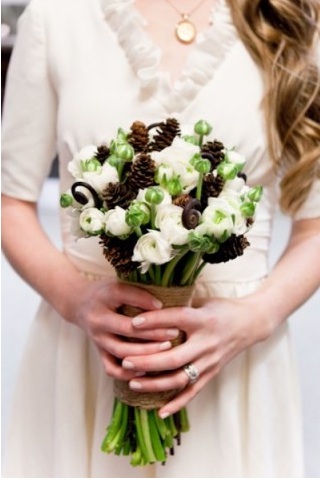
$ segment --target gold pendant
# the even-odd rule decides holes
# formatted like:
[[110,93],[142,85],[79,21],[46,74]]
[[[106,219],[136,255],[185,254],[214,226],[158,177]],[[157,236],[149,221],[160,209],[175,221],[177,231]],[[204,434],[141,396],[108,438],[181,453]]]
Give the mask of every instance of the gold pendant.
[[182,19],[176,26],[176,30],[175,30],[178,40],[183,43],[188,44],[192,43],[195,39],[196,35],[196,28],[194,24],[190,21],[187,15],[182,15]]

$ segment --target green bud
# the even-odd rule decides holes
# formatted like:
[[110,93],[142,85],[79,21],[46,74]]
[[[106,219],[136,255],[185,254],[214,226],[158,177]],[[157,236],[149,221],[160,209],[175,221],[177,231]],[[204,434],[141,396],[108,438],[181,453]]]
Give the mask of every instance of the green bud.
[[247,218],[252,218],[255,212],[255,206],[254,202],[249,202],[249,201],[247,202],[243,202],[245,203],[241,204],[240,209],[241,213]]
[[210,134],[212,130],[212,126],[206,121],[204,120],[200,120],[195,124],[194,129],[195,133],[202,136],[205,136]]
[[200,158],[199,159],[194,161],[193,165],[195,170],[203,174],[210,172],[211,168],[211,164],[209,160],[207,159],[205,159],[200,156]]
[[173,178],[168,181],[166,187],[169,193],[173,196],[175,196],[181,194],[182,190],[182,186],[179,178],[177,177],[175,178]]
[[81,161],[81,167],[83,172],[95,172],[101,165],[99,161],[95,158],[93,156],[93,158]]
[[164,193],[162,189],[160,187],[154,186],[156,187],[151,187],[147,189],[145,196],[146,201],[150,204],[159,204],[163,201],[164,197]]
[[214,253],[219,250],[219,245],[216,241],[212,241],[212,239],[207,235],[200,235],[197,233],[193,231],[191,231],[188,236],[188,243],[190,250],[196,253],[199,252],[210,253]]
[[128,136],[126,132],[121,128],[119,128],[117,134],[117,142],[122,143],[127,142],[127,138]]
[[126,213],[125,219],[127,224],[132,227],[139,227],[146,224],[150,221],[150,213],[149,209],[145,203],[141,202],[136,202],[131,204]]
[[234,164],[226,162],[223,162],[218,165],[217,170],[218,174],[225,180],[230,180],[234,179],[237,175],[239,171],[238,167]]
[[262,186],[255,186],[248,191],[247,196],[252,202],[259,202],[262,196],[263,190]]
[[73,203],[73,198],[70,194],[64,193],[60,195],[60,205],[62,208],[66,208],[71,206]]
[[133,148],[130,144],[126,143],[118,143],[113,154],[123,161],[131,161],[133,158],[135,153]]
[[119,166],[120,162],[119,158],[114,154],[110,155],[107,159],[106,162],[112,166],[117,168]]

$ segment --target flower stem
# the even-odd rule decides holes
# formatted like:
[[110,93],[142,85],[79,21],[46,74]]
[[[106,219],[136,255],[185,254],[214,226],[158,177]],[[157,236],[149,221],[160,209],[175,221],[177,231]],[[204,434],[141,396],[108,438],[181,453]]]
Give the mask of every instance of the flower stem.
[[142,441],[144,442],[144,446],[146,450],[147,454],[147,462],[150,463],[156,462],[156,458],[153,450],[151,438],[149,425],[148,418],[148,411],[144,409],[140,408],[141,429]]
[[196,196],[196,200],[197,198],[200,202],[201,200],[202,189],[203,179],[203,173],[200,172],[199,175],[198,184],[197,182]]
[[166,287],[170,286],[169,285],[170,279],[173,273],[173,271],[178,262],[188,253],[189,249],[186,249],[180,253],[175,257],[167,264],[164,272],[162,277],[161,286]]
[[192,253],[189,258],[186,264],[184,271],[184,273],[181,280],[181,285],[186,285],[187,283],[198,263],[198,254],[196,253]]
[[198,268],[196,270],[193,276],[193,283],[197,279],[204,268],[206,266],[207,262],[203,261],[202,261]]

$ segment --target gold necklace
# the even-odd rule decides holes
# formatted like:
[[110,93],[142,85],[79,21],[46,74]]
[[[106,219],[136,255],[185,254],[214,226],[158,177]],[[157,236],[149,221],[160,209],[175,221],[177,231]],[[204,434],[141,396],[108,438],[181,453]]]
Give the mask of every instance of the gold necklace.
[[195,24],[189,19],[192,14],[203,4],[205,0],[201,0],[190,12],[186,13],[180,12],[176,7],[170,0],[166,0],[167,3],[180,15],[181,19],[177,24],[175,29],[175,33],[177,38],[181,43],[188,44],[192,43],[195,40],[197,32]]

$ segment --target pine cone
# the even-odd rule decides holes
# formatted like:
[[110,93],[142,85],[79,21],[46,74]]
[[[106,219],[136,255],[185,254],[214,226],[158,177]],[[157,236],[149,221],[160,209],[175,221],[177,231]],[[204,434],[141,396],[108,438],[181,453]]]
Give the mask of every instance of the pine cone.
[[132,130],[131,131],[128,136],[128,141],[133,147],[136,153],[145,151],[148,149],[149,135],[148,130],[146,126],[143,122],[137,121],[135,121],[130,128]]
[[95,155],[95,157],[101,164],[102,165],[109,156],[110,155],[110,151],[107,145],[102,145],[97,147],[97,151]]
[[217,252],[213,254],[205,254],[202,259],[207,262],[212,264],[216,263],[220,263],[235,259],[243,254],[245,248],[246,248],[250,245],[248,241],[245,236],[241,235],[235,236],[237,235],[232,235],[226,242],[222,244]]
[[131,262],[134,247],[136,243],[137,239],[136,235],[132,235],[128,238],[123,240],[115,237],[110,237],[106,235],[100,236],[100,243],[103,247],[103,253],[105,257],[116,270],[118,274],[126,276],[138,268],[139,264],[138,262]]
[[131,170],[128,179],[129,187],[137,193],[139,189],[143,189],[154,185],[155,183],[154,179],[155,175],[156,167],[154,162],[149,154],[145,154],[141,153],[136,157],[131,165]]
[[224,158],[224,145],[220,142],[217,140],[212,141],[214,142],[210,141],[204,144],[201,149],[201,155],[203,158],[207,158],[211,163],[211,171],[213,171],[219,164]]
[[181,134],[180,126],[178,121],[174,118],[168,118],[165,122],[161,122],[158,124],[154,124],[148,127],[149,130],[157,126],[157,133],[152,140],[149,145],[149,151],[160,151],[172,144],[173,139],[177,136]]
[[207,205],[207,201],[208,197],[218,197],[221,192],[223,188],[225,183],[224,179],[220,176],[219,175],[215,176],[214,174],[210,173],[204,175],[203,181],[202,192],[202,205],[205,206]]
[[105,202],[108,209],[114,209],[117,205],[124,209],[128,208],[131,202],[137,195],[137,191],[133,191],[132,188],[125,184],[119,183],[109,183],[103,191],[102,193],[102,197]]
[[172,201],[172,203],[180,207],[184,208],[189,201],[193,199],[189,194],[185,194],[185,195],[176,196]]

